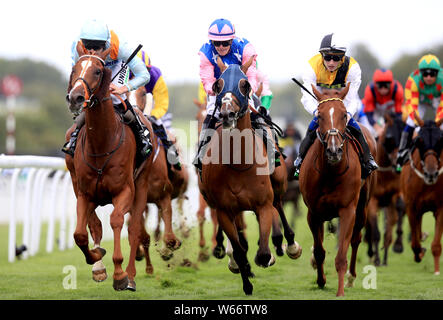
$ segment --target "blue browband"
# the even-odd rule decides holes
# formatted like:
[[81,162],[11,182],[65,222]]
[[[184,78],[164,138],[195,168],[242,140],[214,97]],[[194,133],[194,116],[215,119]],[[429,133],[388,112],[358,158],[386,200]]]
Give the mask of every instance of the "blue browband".
[[229,65],[227,69],[221,74],[219,78],[224,80],[224,85],[221,92],[217,95],[215,104],[219,109],[223,103],[221,101],[225,94],[229,92],[233,94],[238,100],[242,111],[247,110],[249,97],[244,95],[240,92],[239,83],[241,79],[247,80],[246,76],[241,69],[240,65],[232,64],[234,65]]

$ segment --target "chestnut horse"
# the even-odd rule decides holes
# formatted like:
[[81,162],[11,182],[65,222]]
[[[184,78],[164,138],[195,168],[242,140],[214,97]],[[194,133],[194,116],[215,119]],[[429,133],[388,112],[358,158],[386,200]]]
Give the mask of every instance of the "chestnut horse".
[[[335,260],[335,265],[338,275],[338,285],[337,296],[344,296],[344,279],[347,268],[347,254],[350,243],[352,248],[352,253],[347,286],[352,286],[356,275],[356,261],[358,247],[361,241],[361,230],[364,226],[367,214],[367,206],[374,183],[373,175],[362,181],[361,176],[361,167],[355,141],[347,130],[347,111],[343,103],[344,98],[348,92],[350,83],[342,91],[330,90],[322,94],[312,85],[313,91],[319,102],[318,109],[318,119],[317,139],[309,150],[301,168],[299,182],[304,201],[308,209],[307,220],[312,233],[314,241],[312,263],[317,267],[317,284],[322,289],[326,282],[323,265],[325,257],[325,249],[323,248],[324,232],[323,223],[338,216],[340,220],[340,224],[338,240],[338,250]],[[375,141],[366,128],[361,126],[372,153],[376,155]]]
[[[67,98],[71,112],[75,114],[85,113],[85,123],[79,134],[79,142],[73,157],[66,155],[66,165],[70,172],[74,191],[77,198],[77,224],[74,234],[75,241],[84,254],[88,264],[99,263],[106,251],[99,247],[102,231],[100,222],[95,213],[95,209],[100,205],[112,204],[114,208],[111,214],[110,222],[114,235],[114,251],[112,259],[114,264],[113,285],[115,290],[136,290],[134,278],[136,274],[135,257],[141,230],[140,220],[146,203],[148,191],[147,177],[151,166],[145,160],[139,168],[135,168],[136,158],[136,142],[131,129],[123,123],[120,115],[116,114],[110,97],[109,88],[111,77],[111,71],[105,67],[105,61],[110,49],[98,54],[93,51],[87,51],[78,43],[77,48],[79,59],[73,68],[70,79]],[[121,232],[124,222],[124,215],[130,211],[134,223],[130,223],[128,227],[129,240],[131,249],[127,269],[123,271],[122,266],[123,258],[120,241]],[[91,230],[95,245],[94,249],[89,250],[88,243],[87,223]],[[67,131],[66,140],[70,137],[71,128]]]
[[404,213],[404,202],[400,194],[400,175],[396,173],[395,166],[401,134],[405,125],[400,116],[392,112],[386,112],[384,115],[385,125],[382,133],[379,137],[377,143],[377,161],[379,168],[376,172],[377,180],[373,194],[370,200],[366,228],[366,233],[365,237],[368,243],[368,253],[369,257],[373,257],[375,266],[380,265],[380,261],[378,247],[378,243],[380,239],[380,233],[378,227],[378,212],[380,208],[385,208],[385,222],[386,220],[383,249],[384,249],[383,265],[387,265],[387,260],[389,248],[392,242],[393,227],[397,224],[397,238],[393,248],[395,252],[400,253],[403,251],[402,237],[402,225]]
[[411,245],[414,255],[415,262],[420,262],[425,254],[426,249],[421,247],[420,241],[422,237],[422,220],[423,214],[429,211],[433,212],[435,219],[435,232],[431,247],[432,252],[434,259],[434,272],[436,275],[440,274],[439,263],[441,252],[441,240],[443,232],[443,179],[441,176],[443,169],[442,165],[443,161],[442,151],[443,147],[443,134],[439,127],[443,121],[441,120],[436,123],[432,121],[427,121],[423,122],[416,113],[416,119],[421,127],[417,137],[414,141],[412,149],[409,153],[409,162],[403,166],[401,174],[401,189],[403,193],[406,206],[406,212],[408,217],[411,230]]
[[[257,138],[252,129],[248,103],[251,87],[245,74],[252,62],[252,58],[242,66],[234,65],[224,66],[219,58],[218,64],[223,73],[213,86],[213,91],[217,96],[217,106],[220,110],[220,115],[223,120],[223,127],[219,127],[214,133],[203,161],[201,176],[199,183],[200,190],[210,207],[215,208],[219,225],[226,234],[232,246],[234,259],[239,268],[243,283],[243,292],[248,295],[252,294],[253,287],[248,278],[253,276],[246,254],[246,250],[240,240],[235,220],[241,215],[242,211],[250,210],[255,212],[259,225],[259,247],[255,259],[256,264],[265,268],[275,263],[275,259],[269,248],[269,239],[273,218],[278,212],[273,205],[274,194],[267,157],[266,149],[261,138]],[[235,136],[235,132],[245,136],[239,138]]]
[[[205,211],[208,206],[206,202],[201,193],[199,193],[199,207],[197,211],[197,215],[199,227],[199,242],[200,250],[198,260],[201,261],[207,261],[209,258],[209,254],[207,253],[206,242],[204,234],[205,215]],[[211,236],[212,250],[213,256],[219,259],[224,257],[226,253],[223,243],[223,235],[221,231],[218,234],[219,241],[217,241],[218,222],[215,209],[209,207],[212,224],[212,238]],[[198,109],[198,111],[196,115],[196,119],[198,124],[198,133],[200,136],[202,125],[207,113],[206,110],[206,103],[208,102],[202,103],[196,99],[192,100]],[[218,245],[216,244],[221,243]]]

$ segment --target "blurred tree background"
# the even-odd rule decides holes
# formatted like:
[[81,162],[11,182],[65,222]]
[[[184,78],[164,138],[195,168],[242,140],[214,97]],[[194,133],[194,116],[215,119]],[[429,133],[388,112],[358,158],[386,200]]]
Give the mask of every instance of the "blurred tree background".
[[[23,80],[23,91],[17,102],[15,113],[16,119],[16,154],[28,154],[52,156],[64,156],[60,149],[65,140],[65,132],[72,124],[72,116],[69,111],[65,99],[67,84],[67,80],[60,71],[45,63],[27,59],[9,60],[0,58],[0,79],[9,74],[15,74]],[[360,63],[362,71],[362,82],[359,93],[362,98],[366,85],[371,81],[374,70],[381,67],[390,68],[393,72],[395,77],[404,85],[408,76],[417,66],[418,59],[423,55],[430,52],[441,58],[443,57],[443,44],[414,54],[403,54],[390,66],[384,66],[380,64],[375,54],[370,51],[365,44],[360,43],[353,46],[348,53]],[[287,121],[297,121],[306,125],[310,120],[310,116],[300,104],[301,90],[289,78],[287,83],[271,83],[271,88],[274,96],[271,113],[274,118],[283,118]],[[169,84],[170,110],[174,116],[174,124],[181,121],[195,120],[196,109],[192,101],[197,98],[198,88],[198,83],[189,83],[187,84],[173,85]],[[5,152],[6,128],[6,100],[0,91],[0,154]]]

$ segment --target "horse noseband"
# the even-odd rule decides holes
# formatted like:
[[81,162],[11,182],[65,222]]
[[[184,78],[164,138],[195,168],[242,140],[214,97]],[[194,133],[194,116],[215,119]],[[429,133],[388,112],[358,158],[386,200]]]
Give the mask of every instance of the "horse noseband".
[[327,147],[327,139],[331,136],[340,136],[342,140],[342,141],[339,147],[337,148],[342,148],[346,139],[346,135],[342,133],[337,129],[336,128],[332,128],[328,130],[327,130],[325,134],[322,135],[317,128],[316,132],[317,136],[317,137],[323,145],[325,147]]

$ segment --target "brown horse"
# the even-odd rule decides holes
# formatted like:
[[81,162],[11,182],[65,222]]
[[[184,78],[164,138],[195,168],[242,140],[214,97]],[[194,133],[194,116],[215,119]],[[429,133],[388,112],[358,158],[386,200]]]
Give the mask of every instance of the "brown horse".
[[[231,65],[226,68],[218,58],[219,66],[223,73],[213,86],[213,90],[219,101],[220,115],[223,120],[223,126],[218,128],[214,133],[203,161],[203,165],[199,184],[200,190],[209,206],[216,209],[218,219],[220,226],[227,236],[233,248],[233,257],[239,268],[243,283],[243,290],[247,295],[252,294],[253,287],[249,279],[253,275],[246,254],[246,250],[240,241],[235,220],[241,215],[242,211],[250,210],[255,212],[259,225],[259,247],[255,260],[256,264],[263,267],[268,267],[276,261],[269,249],[269,238],[273,217],[278,213],[273,205],[274,197],[266,151],[262,139],[256,137],[252,129],[247,97],[249,96],[251,88],[245,74],[252,62],[252,58],[241,68],[237,65]],[[235,137],[235,133],[244,134],[244,138]]]
[[[348,92],[350,83],[342,91],[330,90],[322,94],[312,85],[313,91],[319,102],[318,109],[319,127],[316,132],[318,138],[310,148],[302,165],[299,179],[301,192],[308,211],[307,219],[314,239],[313,255],[311,262],[317,266],[317,284],[322,289],[326,282],[323,265],[325,257],[325,250],[322,245],[324,238],[324,222],[338,216],[340,220],[340,226],[338,240],[338,251],[335,260],[335,265],[338,275],[338,285],[337,296],[344,296],[344,279],[347,268],[347,253],[350,243],[352,247],[352,253],[347,286],[351,286],[356,276],[356,260],[358,247],[361,240],[361,230],[365,224],[367,213],[367,206],[373,185],[373,175],[362,181],[359,157],[354,140],[347,131],[347,111],[342,101]],[[372,155],[376,152],[374,140],[367,129],[362,126],[365,137],[369,144]]]
[[[198,260],[201,261],[207,261],[209,258],[209,254],[207,253],[206,242],[204,234],[204,226],[206,217],[205,214],[206,209],[208,206],[206,202],[201,193],[199,193],[199,207],[197,211],[197,215],[199,227],[199,242],[200,250]],[[220,241],[217,241],[218,222],[215,209],[209,207],[212,224],[212,235],[211,239],[212,245],[212,252],[215,257],[219,259],[223,258],[226,254],[225,249],[223,243],[223,234],[220,232],[218,235]],[[206,109],[206,100],[203,104],[196,99],[192,100],[198,109],[198,111],[196,115],[196,119],[198,124],[198,134],[200,134],[203,122],[207,114]],[[219,242],[222,245],[218,245]]]
[[386,112],[384,115],[385,125],[382,133],[379,137],[377,143],[377,161],[379,168],[376,172],[377,179],[376,186],[369,203],[368,217],[366,227],[366,239],[368,243],[368,253],[369,257],[374,257],[374,263],[376,266],[380,265],[380,261],[378,249],[378,242],[380,238],[380,234],[378,228],[378,212],[380,208],[385,208],[386,223],[383,246],[384,250],[383,265],[387,265],[387,260],[389,248],[392,242],[393,227],[397,224],[397,239],[394,245],[394,251],[399,253],[403,251],[402,238],[402,225],[404,213],[404,202],[400,194],[400,175],[395,172],[395,166],[401,133],[404,127],[404,123],[400,117],[391,112]]
[[432,121],[427,121],[423,122],[416,113],[416,118],[421,128],[409,154],[409,162],[404,165],[401,174],[401,189],[404,196],[406,207],[406,212],[408,217],[411,230],[411,246],[414,253],[414,258],[416,262],[420,262],[425,254],[426,249],[421,247],[420,241],[422,237],[422,220],[423,214],[429,211],[433,211],[436,222],[434,238],[431,245],[432,253],[434,257],[434,272],[436,275],[440,274],[439,263],[441,252],[441,240],[443,232],[443,197],[441,196],[443,189],[443,179],[441,175],[443,171],[441,164],[443,160],[442,152],[443,146],[443,136],[442,132],[439,128],[443,121],[442,119],[436,123]]
[[[113,286],[115,290],[122,290],[126,289],[135,290],[135,256],[141,230],[140,222],[147,197],[148,191],[147,177],[151,166],[146,160],[139,168],[135,168],[136,158],[136,142],[131,129],[122,122],[120,115],[115,113],[109,90],[111,71],[105,67],[104,61],[109,53],[109,49],[101,53],[86,50],[78,43],[77,48],[79,59],[73,68],[70,79],[67,98],[71,112],[76,114],[85,113],[85,123],[79,134],[79,143],[75,151],[74,157],[66,155],[66,164],[70,172],[74,190],[77,198],[77,225],[74,234],[75,241],[84,254],[88,264],[94,264],[100,261],[106,251],[98,246],[101,239],[101,224],[95,213],[95,209],[100,205],[113,204],[113,209],[110,220],[114,235],[114,251],[112,259],[114,263]],[[124,221],[124,215],[130,211],[134,223],[130,223],[128,227],[129,239],[131,247],[128,266],[124,272],[122,268],[123,256],[121,251],[120,236]],[[90,250],[88,244],[87,224],[89,224],[96,248]],[[67,131],[66,140],[70,137],[71,128]]]

